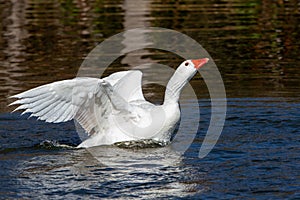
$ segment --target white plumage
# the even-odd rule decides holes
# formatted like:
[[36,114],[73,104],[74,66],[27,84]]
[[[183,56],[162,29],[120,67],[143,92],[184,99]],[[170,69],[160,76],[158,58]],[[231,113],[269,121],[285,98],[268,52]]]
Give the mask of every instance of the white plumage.
[[142,73],[136,70],[117,72],[103,79],[91,78],[85,77],[59,81],[37,87],[11,97],[19,99],[9,105],[21,104],[13,111],[24,110],[22,114],[29,113],[40,120],[55,123],[65,122],[74,119],[82,126],[89,136],[86,140],[81,143],[78,147],[88,147],[125,141],[145,139],[151,139],[168,142],[174,128],[180,117],[180,113],[178,103],[180,92],[183,87],[196,72],[198,68],[206,63],[209,59],[201,59],[197,60],[189,60],[182,63],[178,68],[168,83],[165,96],[165,100],[163,105],[155,105],[145,100],[142,91]]

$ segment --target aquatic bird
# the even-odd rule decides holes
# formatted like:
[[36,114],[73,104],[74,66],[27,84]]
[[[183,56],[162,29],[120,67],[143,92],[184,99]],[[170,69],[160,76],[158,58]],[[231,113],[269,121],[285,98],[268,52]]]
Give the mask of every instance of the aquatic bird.
[[81,125],[89,137],[77,146],[85,148],[102,145],[110,145],[118,142],[148,139],[165,143],[170,142],[172,132],[180,118],[179,97],[183,88],[196,73],[198,69],[208,62],[208,58],[188,60],[181,63],[167,83],[163,105],[155,105],[145,100],[142,91],[142,72],[137,70],[122,71],[114,73],[107,77],[101,79],[88,77],[79,77],[72,79],[59,81],[37,87],[11,97],[19,99],[9,105],[19,105],[13,112],[19,110],[26,110],[21,114],[31,113],[30,117],[34,116],[39,120],[55,123],[65,122],[74,119]]

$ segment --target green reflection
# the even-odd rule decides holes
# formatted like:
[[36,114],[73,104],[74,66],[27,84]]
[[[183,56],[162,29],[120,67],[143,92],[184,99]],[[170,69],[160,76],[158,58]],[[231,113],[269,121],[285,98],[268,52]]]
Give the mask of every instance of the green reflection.
[[[299,14],[300,6],[297,0],[284,1],[280,0],[273,1],[263,0],[232,0],[226,1],[214,0],[210,1],[182,0],[151,0],[144,7],[132,0],[94,0],[90,1],[62,0],[43,1],[39,0],[19,1],[4,1],[0,6],[0,12],[2,16],[0,26],[0,64],[1,76],[0,81],[2,88],[0,92],[0,98],[3,105],[1,109],[6,109],[7,96],[44,83],[74,77],[85,55],[99,43],[105,39],[124,30],[137,26],[157,26],[176,30],[186,34],[198,41],[214,58],[223,76],[229,96],[293,96],[298,95],[299,85],[299,60],[300,48]],[[154,50],[140,52],[141,60],[146,59],[174,66],[179,62],[180,58],[167,52],[158,52]],[[196,77],[194,81],[201,89],[206,90],[200,77]],[[120,67],[120,60],[113,64]]]

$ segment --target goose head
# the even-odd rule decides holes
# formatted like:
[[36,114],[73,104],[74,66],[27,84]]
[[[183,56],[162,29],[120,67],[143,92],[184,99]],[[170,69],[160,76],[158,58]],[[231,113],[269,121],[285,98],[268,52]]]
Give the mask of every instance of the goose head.
[[202,58],[204,59],[187,60],[181,63],[177,69],[176,70],[172,78],[175,77],[175,80],[176,78],[178,82],[182,81],[186,81],[187,82],[194,76],[198,69],[200,69],[203,65],[207,63],[209,59],[207,58]]
[[165,97],[164,103],[174,102],[178,102],[180,94],[183,88],[196,73],[198,69],[199,69],[209,61],[209,59],[207,58],[204,58],[200,59],[186,60],[180,64],[169,81],[166,88]]

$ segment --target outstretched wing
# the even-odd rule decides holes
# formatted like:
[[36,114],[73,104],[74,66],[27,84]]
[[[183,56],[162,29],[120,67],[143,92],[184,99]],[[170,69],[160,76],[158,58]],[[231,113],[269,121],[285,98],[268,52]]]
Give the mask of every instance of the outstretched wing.
[[139,71],[128,71],[115,73],[104,79],[90,78],[85,77],[59,81],[38,87],[13,96],[11,97],[19,99],[9,105],[21,104],[13,111],[20,110],[26,110],[21,114],[29,113],[41,120],[54,123],[65,122],[74,119],[82,126],[89,135],[96,133],[103,129],[106,123],[107,117],[114,110],[129,112],[128,102],[132,100],[139,100],[144,99],[141,88],[141,81],[142,73]]
[[105,90],[108,83],[100,79],[92,78],[76,78],[74,79],[59,81],[38,87],[13,96],[11,98],[18,98],[18,100],[9,105],[22,104],[13,111],[25,109],[25,111],[21,114],[28,113],[32,113],[31,116],[39,117],[37,119],[54,123],[65,122],[75,118],[86,131],[87,133],[92,134],[99,129],[96,116],[94,109],[95,104],[99,104],[96,106],[101,109],[97,114],[102,113],[107,113],[107,111],[111,109],[111,103]]
[[108,82],[113,86],[114,92],[121,96],[126,102],[139,101],[145,101],[142,91],[142,72],[137,70],[131,70],[129,71],[124,71],[115,73],[103,79],[104,80]]

